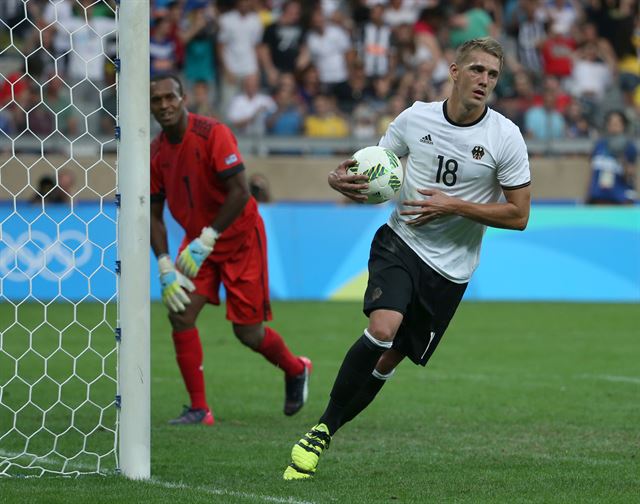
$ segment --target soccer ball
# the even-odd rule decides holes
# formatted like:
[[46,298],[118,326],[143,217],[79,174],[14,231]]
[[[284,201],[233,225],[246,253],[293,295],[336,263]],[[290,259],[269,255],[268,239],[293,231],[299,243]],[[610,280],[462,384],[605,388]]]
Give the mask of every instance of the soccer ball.
[[369,146],[357,151],[352,157],[357,163],[357,164],[348,168],[348,172],[352,174],[362,174],[368,176],[368,182],[369,186],[368,190],[361,191],[368,196],[366,203],[375,204],[384,202],[390,200],[399,191],[403,181],[403,169],[399,159],[393,151],[379,146]]

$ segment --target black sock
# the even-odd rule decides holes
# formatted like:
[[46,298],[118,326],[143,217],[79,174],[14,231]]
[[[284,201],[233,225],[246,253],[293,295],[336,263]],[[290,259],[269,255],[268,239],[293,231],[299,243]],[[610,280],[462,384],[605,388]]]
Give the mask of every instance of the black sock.
[[347,353],[344,359],[335,381],[330,395],[330,399],[326,409],[318,422],[326,424],[332,435],[341,424],[344,411],[347,406],[353,399],[368,380],[381,354],[386,350],[386,346],[376,345],[367,335],[363,335],[353,345]]
[[379,378],[372,374],[371,374],[365,384],[361,388],[356,396],[349,402],[342,415],[341,424],[336,429],[336,430],[354,418],[370,404],[385,384],[387,380],[383,378]]

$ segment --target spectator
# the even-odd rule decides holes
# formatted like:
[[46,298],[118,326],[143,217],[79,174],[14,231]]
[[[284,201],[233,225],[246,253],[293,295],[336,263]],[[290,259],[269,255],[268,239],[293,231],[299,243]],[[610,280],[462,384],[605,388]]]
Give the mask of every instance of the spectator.
[[638,18],[638,4],[637,0],[619,0],[615,1],[607,0],[598,0],[600,1],[589,2],[586,11],[588,20],[594,22],[597,27],[598,35],[609,41],[610,41],[617,59],[624,60],[628,58],[638,58],[637,49],[634,43],[634,34],[635,24]]
[[[418,43],[418,40],[427,40],[423,37],[418,37],[413,31],[411,25],[404,24],[396,27],[394,31],[394,35],[392,43],[395,53],[395,63],[394,67],[395,73],[394,77],[399,78],[407,72],[413,71],[417,66],[423,63],[429,63],[431,64],[439,58],[439,53],[435,57],[427,44]],[[428,35],[431,40],[436,40],[433,35]]]
[[269,86],[273,87],[277,85],[279,74],[284,73],[293,73],[296,69],[296,64],[304,38],[304,32],[301,22],[301,4],[297,1],[291,0],[284,3],[281,16],[278,20],[267,27],[262,38],[262,42],[258,47],[258,53],[260,64]]
[[[617,61],[617,56],[610,41],[599,35],[596,26],[593,22],[586,21],[576,27],[575,34],[577,45],[581,47],[588,43],[596,44],[599,54],[603,55],[603,59],[607,61]],[[638,61],[636,54],[636,65]]]
[[53,31],[53,38],[52,43],[54,51],[53,54],[59,58],[57,62],[59,75],[64,75],[68,70],[68,62],[70,58],[71,42],[70,33],[77,28],[77,23],[74,14],[74,0],[64,0],[60,2],[48,2],[45,7],[43,13],[43,20],[48,26],[48,31]]
[[549,37],[542,43],[541,50],[541,54],[543,65],[545,75],[549,75],[564,79],[570,76],[572,72],[573,57],[576,46],[574,39],[569,35],[559,30],[558,25],[552,25]]
[[54,203],[65,202],[60,200],[58,191],[55,191],[56,185],[54,178],[48,175],[44,175],[39,178],[37,185],[37,188],[30,200],[32,204]]
[[313,112],[305,118],[305,135],[312,137],[321,137],[330,138],[347,137],[349,134],[349,126],[346,120],[337,110],[335,99],[331,95],[321,94],[315,97],[313,103]]
[[59,199],[63,201],[68,203],[77,191],[75,187],[76,185],[76,175],[71,169],[67,168],[62,168],[57,171],[57,183],[60,193]]
[[13,132],[18,135],[25,131],[40,139],[45,139],[54,129],[54,118],[47,108],[41,105],[39,94],[30,85],[21,89],[20,93],[15,96],[14,100],[8,107],[11,118]]
[[517,23],[515,31],[516,31],[518,56],[520,64],[531,72],[536,73],[540,73],[542,69],[542,61],[540,53],[540,49],[546,37],[546,32],[543,20],[537,14],[537,0],[520,0],[522,18]]
[[549,29],[550,33],[554,33],[566,37],[570,37],[571,31],[574,26],[582,14],[582,9],[578,2],[574,0],[545,0],[542,10],[544,19],[549,25]]
[[[214,58],[214,9],[208,0],[188,0],[184,7],[184,14],[177,37],[184,48],[184,75],[189,86],[198,81],[204,81],[212,85],[216,78],[216,66]],[[178,46],[176,46],[176,59],[177,57]]]
[[21,95],[23,91],[29,87],[30,80],[26,76],[26,68],[24,62],[20,67],[20,68],[10,72],[0,80],[0,109],[2,109],[13,99]]
[[507,116],[519,127],[522,132],[525,128],[524,118],[526,113],[532,106],[541,104],[542,102],[535,104],[535,93],[532,81],[528,73],[524,70],[520,70],[514,74],[513,78],[514,82],[514,95],[510,98],[500,100],[496,108]]
[[471,39],[489,36],[497,36],[496,29],[492,19],[486,11],[480,7],[481,1],[475,0],[454,0],[451,2],[454,13],[449,18],[449,43],[451,47],[456,48]]
[[370,93],[367,94],[366,101],[375,113],[381,113],[386,110],[388,101],[392,93],[392,81],[390,77],[379,77],[374,79],[372,84]]
[[307,110],[311,108],[314,97],[321,93],[322,88],[319,77],[319,73],[317,69],[313,64],[310,64],[298,71],[298,75],[297,79],[298,83],[298,90],[300,95]]
[[418,38],[425,34],[433,35],[433,36],[437,35],[437,27],[444,24],[446,20],[445,10],[441,4],[437,4],[432,6],[421,9],[418,18],[413,27],[416,37]]
[[254,11],[250,0],[238,0],[235,8],[223,14],[219,18],[218,49],[219,61],[222,72],[220,80],[220,109],[224,111],[231,99],[241,89],[243,80],[246,76],[257,74],[259,70],[257,52],[257,47],[263,37],[263,27],[258,14]]
[[556,110],[557,90],[550,86],[546,86],[543,95],[543,104],[535,106],[527,110],[525,114],[525,136],[533,139],[549,141],[563,138],[565,133],[565,122],[563,116]]
[[268,134],[279,136],[290,136],[299,135],[303,132],[304,118],[304,109],[299,100],[294,88],[288,85],[280,85],[277,90],[275,96],[276,109],[269,114],[266,119],[267,130]]
[[276,89],[285,88],[291,91],[298,100],[302,99],[298,91],[298,87],[296,79],[294,73],[280,73],[276,86]]
[[368,91],[368,86],[369,82],[365,73],[364,67],[360,61],[356,61],[351,67],[349,71],[349,78],[346,85],[336,88],[334,94],[338,101],[338,106],[340,110],[346,113],[350,113],[356,105],[364,99]]
[[567,138],[591,138],[591,127],[584,113],[581,103],[573,99],[566,109],[564,113],[566,125],[566,134]]
[[384,21],[384,5],[380,0],[376,0],[370,9],[369,19],[358,32],[356,36],[356,45],[359,58],[363,63],[366,76],[368,79],[387,76],[393,72],[394,61],[392,56],[391,35],[391,28]]
[[608,88],[613,82],[616,62],[610,58],[595,42],[587,42],[578,49],[574,63],[569,86],[572,95],[583,102],[588,117],[593,121]]
[[156,19],[155,24],[151,31],[149,51],[150,53],[150,70],[151,76],[164,73],[172,73],[176,71],[177,62],[176,43],[171,34],[172,27],[171,22],[167,15]]
[[153,17],[162,17],[168,15],[172,4],[177,3],[173,0],[151,0],[151,4]]
[[[75,108],[71,106],[71,97],[69,87],[58,76],[54,76],[43,88],[46,106],[56,114],[57,130],[68,138],[72,139],[78,136],[80,128],[80,118]],[[115,108],[111,111],[113,114],[110,131],[112,135],[115,121]],[[103,96],[103,106],[108,107],[107,101]],[[115,86],[113,89],[113,95],[115,100]]]
[[439,42],[438,37],[434,30],[427,29],[430,23],[442,23],[442,17],[441,10],[437,8],[435,9],[425,9],[421,18],[423,24],[421,29],[416,23],[414,38],[415,36],[416,54],[415,66],[424,67],[426,64],[430,69],[434,83],[441,83],[449,79],[449,65],[444,56],[442,48]]
[[188,103],[188,110],[193,113],[207,117],[214,117],[215,113],[213,105],[212,91],[208,82],[204,80],[199,80],[194,83],[190,95],[191,98]]
[[58,171],[57,175],[58,183],[51,175],[43,175],[38,181],[36,190],[30,201],[35,204],[50,203],[60,204],[69,202],[74,192],[75,180],[75,175],[71,170],[63,168]]
[[365,103],[360,103],[355,108],[351,116],[352,120],[351,129],[351,135],[355,138],[360,140],[369,141],[373,143],[377,142],[378,138],[376,138],[377,129],[376,127],[377,119],[375,110]]
[[596,142],[591,157],[592,174],[587,196],[587,204],[631,204],[638,198],[635,189],[635,172],[637,156],[637,150],[633,142],[626,133],[627,119],[621,111],[612,111],[606,116],[604,137]]
[[73,16],[65,21],[64,36],[68,38],[68,45],[74,49],[69,53],[68,68],[68,76],[73,84],[87,80],[93,84],[86,83],[73,89],[74,103],[77,97],[86,102],[96,103],[95,88],[102,89],[105,79],[106,56],[105,47],[108,43],[108,38],[115,38],[116,32],[116,24],[113,18],[94,16],[95,0],[80,0],[74,5]]
[[354,57],[353,49],[348,32],[338,25],[327,22],[321,9],[317,8],[312,13],[310,29],[306,37],[305,44],[302,48],[299,63],[300,67],[304,67],[311,62],[318,69],[319,79],[326,93],[344,93],[347,85],[349,67]]
[[378,118],[376,131],[378,135],[383,135],[389,125],[403,110],[407,108],[407,103],[404,96],[399,94],[395,94],[388,100],[386,109],[382,112]]
[[[175,64],[178,69],[182,69],[184,67],[185,59],[185,47],[181,37],[181,28],[183,16],[183,5],[181,0],[170,0],[167,4],[166,11],[166,17],[170,24],[170,32],[172,40],[174,41],[176,53],[175,52],[176,59]],[[215,61],[213,63],[215,66]]]
[[228,122],[241,134],[252,134],[261,135],[265,133],[265,120],[267,115],[277,110],[276,104],[271,97],[261,92],[259,86],[259,78],[258,74],[251,74],[243,78],[243,90],[231,100],[227,113]]
[[407,2],[403,0],[390,0],[385,8],[383,17],[386,25],[390,27],[395,31],[398,26],[405,25],[413,25],[418,19],[418,13],[416,8],[406,5]]
[[416,73],[415,71],[415,77],[409,90],[409,99],[410,103],[417,101],[433,101],[435,98],[435,90],[432,81],[432,76],[428,68],[420,67]]
[[543,105],[544,101],[544,92],[550,92],[556,96],[554,107],[559,113],[564,113],[566,109],[573,100],[571,96],[565,92],[560,84],[560,82],[555,76],[546,76],[543,81],[543,94],[536,94],[533,98],[533,105]]
[[19,11],[23,8],[23,4],[21,0],[6,0],[0,3],[0,19],[6,20],[13,19],[18,16]]
[[[0,133],[3,133],[5,135],[0,135],[0,138],[8,137],[12,137],[14,133],[12,119],[11,115],[6,108],[1,110],[0,111]],[[11,147],[10,142],[2,141],[0,147],[0,154],[4,155]]]

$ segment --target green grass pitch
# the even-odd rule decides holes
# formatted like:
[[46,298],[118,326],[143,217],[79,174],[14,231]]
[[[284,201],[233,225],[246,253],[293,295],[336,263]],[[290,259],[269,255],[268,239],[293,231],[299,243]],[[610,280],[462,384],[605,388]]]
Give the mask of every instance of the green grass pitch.
[[[135,482],[116,475],[73,478],[0,478],[0,503],[127,503],[132,502],[227,503],[520,503],[640,503],[640,355],[638,343],[638,306],[546,303],[463,303],[430,364],[424,369],[405,362],[369,409],[337,434],[321,462],[314,481],[284,482],[281,478],[292,444],[315,422],[322,411],[338,367],[347,348],[367,324],[358,303],[295,303],[274,303],[274,328],[281,332],[294,352],[310,356],[314,362],[309,402],[296,417],[283,416],[283,375],[235,340],[220,308],[205,307],[199,325],[204,348],[207,392],[216,417],[215,427],[172,428],[166,424],[187,400],[175,361],[165,309],[157,304],[152,307],[152,481]],[[40,316],[37,305],[22,306],[19,314],[26,327]],[[4,329],[15,312],[6,302],[0,308],[0,327]],[[76,317],[102,317],[97,306],[81,306]],[[20,330],[5,332],[4,348],[19,344]],[[4,382],[10,371],[6,359],[0,361],[0,378]],[[47,318],[64,317],[53,304],[48,310]],[[0,409],[0,427],[11,421],[5,409]],[[21,371],[37,373],[40,368],[24,364]],[[0,451],[13,448],[5,442]],[[107,338],[108,327],[100,328]]]

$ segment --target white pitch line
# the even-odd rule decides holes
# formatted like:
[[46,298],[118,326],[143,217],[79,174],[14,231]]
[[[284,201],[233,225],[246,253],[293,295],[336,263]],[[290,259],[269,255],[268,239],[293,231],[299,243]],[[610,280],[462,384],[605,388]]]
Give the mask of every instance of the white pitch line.
[[609,466],[624,464],[627,461],[620,459],[616,460],[604,459],[595,459],[586,457],[574,456],[567,456],[548,454],[530,454],[529,456],[533,458],[552,461],[573,462],[583,463],[587,465],[598,466],[604,465]]
[[598,374],[582,374],[577,376],[578,378],[587,379],[594,379],[607,381],[614,382],[627,383],[640,384],[640,377],[620,376],[616,375]]
[[[297,500],[291,496],[287,498],[222,489],[213,487],[201,486],[194,486],[179,482],[174,482],[164,481],[153,477],[148,480],[137,480],[138,483],[148,484],[170,489],[183,489],[206,493],[212,495],[236,497],[256,501],[283,504],[315,504],[311,501],[307,501]],[[0,456],[8,458],[28,457],[33,458],[38,462],[46,464],[60,463],[60,460],[47,457],[40,457],[20,452],[15,452],[0,450]],[[68,463],[66,469],[73,470],[95,471],[96,467],[91,465],[78,463]],[[30,463],[30,467],[38,468],[32,465]],[[60,471],[52,471],[62,474]]]
[[142,482],[147,483],[170,489],[182,489],[198,491],[213,495],[224,496],[230,496],[254,500],[284,504],[315,504],[310,501],[301,501],[291,497],[286,498],[236,491],[220,489],[214,487],[200,486],[192,486],[182,483],[178,483],[168,482],[153,478],[150,480]]

